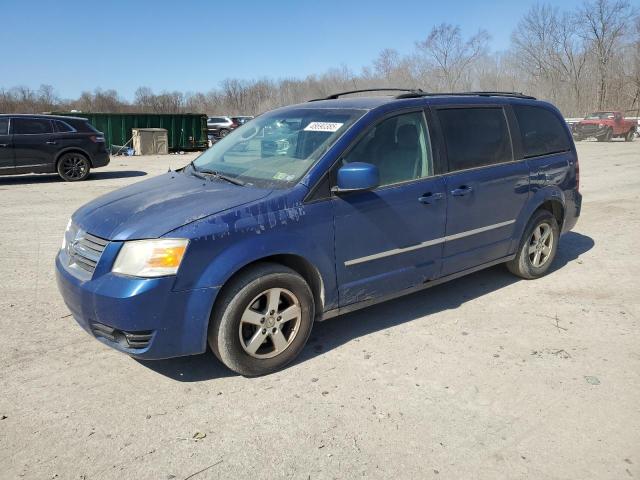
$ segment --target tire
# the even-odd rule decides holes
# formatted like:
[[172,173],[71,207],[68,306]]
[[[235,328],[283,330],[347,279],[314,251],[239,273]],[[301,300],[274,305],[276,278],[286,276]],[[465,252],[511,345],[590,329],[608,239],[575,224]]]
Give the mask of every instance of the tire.
[[230,132],[230,130],[226,129],[220,129],[218,133],[218,138],[223,138],[229,134]]
[[70,152],[62,155],[57,162],[57,171],[59,175],[64,181],[72,182],[85,180],[89,176],[91,167],[89,160],[86,156],[80,153]]
[[[546,210],[537,210],[530,219],[526,227],[515,258],[507,263],[507,267],[513,274],[525,279],[534,279],[544,276],[548,271],[556,255],[558,245],[560,230],[556,219],[553,214]],[[544,238],[548,230],[551,236],[547,241],[542,243],[542,247],[535,246],[536,237]],[[550,250],[545,255],[544,246]]]
[[224,288],[213,310],[208,335],[208,342],[216,357],[231,370],[245,376],[255,376],[264,375],[279,370],[297,357],[305,346],[312,328],[315,310],[312,292],[302,276],[290,268],[278,264],[262,263],[241,274]]
[[612,138],[612,131],[611,129],[607,129],[607,132],[603,135],[599,137],[597,137],[597,141],[602,142],[610,142]]
[[630,142],[634,141],[635,137],[635,131],[632,129],[630,129],[625,136],[625,140],[626,142]]

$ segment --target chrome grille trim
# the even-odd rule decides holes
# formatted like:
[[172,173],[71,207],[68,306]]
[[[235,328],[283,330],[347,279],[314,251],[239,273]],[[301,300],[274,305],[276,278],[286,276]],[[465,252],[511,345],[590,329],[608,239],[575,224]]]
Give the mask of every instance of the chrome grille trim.
[[86,232],[75,225],[72,225],[66,234],[67,269],[78,277],[86,280],[91,278],[101,257],[101,256],[109,241]]

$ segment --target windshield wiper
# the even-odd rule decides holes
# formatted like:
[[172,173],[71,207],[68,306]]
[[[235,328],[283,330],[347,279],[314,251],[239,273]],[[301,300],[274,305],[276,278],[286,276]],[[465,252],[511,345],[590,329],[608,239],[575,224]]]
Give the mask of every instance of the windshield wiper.
[[226,181],[235,185],[241,186],[245,186],[245,182],[232,177],[230,177],[219,172],[210,170],[195,170],[202,174],[210,175],[216,178]]
[[198,169],[195,165],[193,160],[192,160],[189,165],[191,166],[193,170],[192,175],[196,177],[204,180],[206,177],[200,174]]

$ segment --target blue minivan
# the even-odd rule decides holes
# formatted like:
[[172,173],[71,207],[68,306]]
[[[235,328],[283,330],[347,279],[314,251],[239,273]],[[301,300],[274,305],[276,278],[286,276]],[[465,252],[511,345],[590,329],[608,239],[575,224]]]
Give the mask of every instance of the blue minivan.
[[572,136],[559,111],[549,104],[518,93],[484,92],[441,94],[399,90],[394,96],[345,96],[348,92],[264,113],[229,134],[185,167],[104,195],[80,208],[70,219],[56,263],[58,288],[77,322],[99,341],[139,359],[157,359],[203,353],[209,345],[216,356],[233,371],[249,376],[265,374],[285,366],[303,350],[313,323],[412,292],[503,262],[520,278],[534,279],[547,273],[557,251],[559,236],[574,226],[581,211],[578,160]]

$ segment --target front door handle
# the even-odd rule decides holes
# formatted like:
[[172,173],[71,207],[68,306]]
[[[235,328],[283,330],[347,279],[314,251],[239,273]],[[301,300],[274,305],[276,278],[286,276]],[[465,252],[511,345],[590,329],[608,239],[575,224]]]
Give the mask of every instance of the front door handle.
[[51,141],[46,141],[46,144],[51,145],[56,145],[57,143],[56,141],[50,140]]
[[9,145],[10,144],[1,143],[0,146],[2,148],[8,147]]
[[451,191],[451,195],[454,196],[465,196],[470,194],[473,190],[471,186],[462,186],[458,188]]
[[439,200],[443,199],[444,198],[444,194],[439,192],[434,193],[430,192],[426,193],[418,198],[418,202],[425,204],[432,204]]

